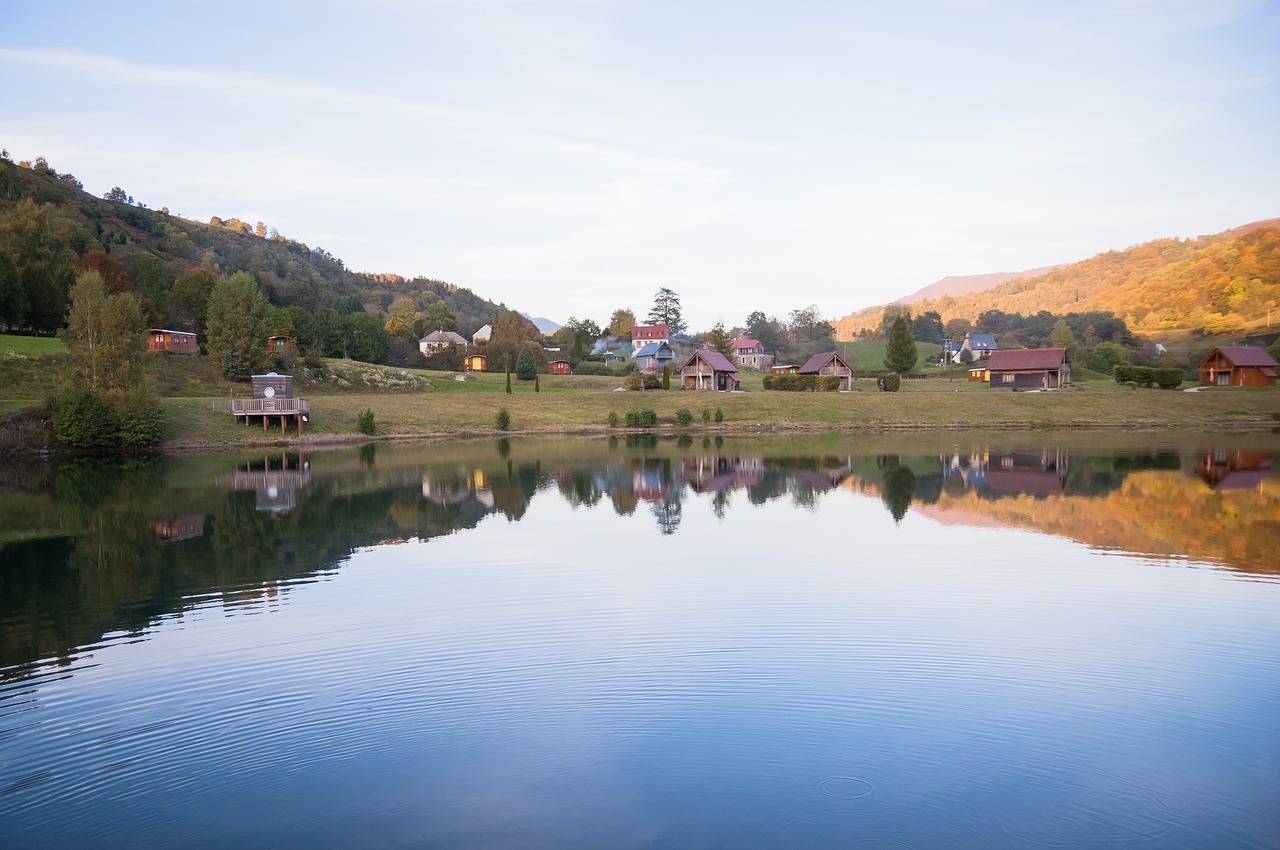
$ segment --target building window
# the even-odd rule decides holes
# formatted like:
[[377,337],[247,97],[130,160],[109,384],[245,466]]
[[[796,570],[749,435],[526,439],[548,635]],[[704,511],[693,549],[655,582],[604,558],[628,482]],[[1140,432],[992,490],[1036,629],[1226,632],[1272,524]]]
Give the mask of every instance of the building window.
[[1001,377],[1003,383],[1013,383],[1015,379],[1015,375],[1011,374],[1003,374]]
[[1230,372],[1224,371],[1219,371],[1216,375],[1216,383],[1220,386],[1229,386],[1231,382],[1231,376]]

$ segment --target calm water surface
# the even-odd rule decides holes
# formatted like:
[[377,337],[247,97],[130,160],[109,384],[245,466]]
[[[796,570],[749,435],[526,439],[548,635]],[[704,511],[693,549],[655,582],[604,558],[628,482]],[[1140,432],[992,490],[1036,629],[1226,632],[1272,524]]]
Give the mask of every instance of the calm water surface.
[[0,847],[610,847],[1132,847],[1141,848],[1280,847],[1280,441],[1275,437],[841,437],[806,439],[695,439],[449,444],[12,468],[0,471]]

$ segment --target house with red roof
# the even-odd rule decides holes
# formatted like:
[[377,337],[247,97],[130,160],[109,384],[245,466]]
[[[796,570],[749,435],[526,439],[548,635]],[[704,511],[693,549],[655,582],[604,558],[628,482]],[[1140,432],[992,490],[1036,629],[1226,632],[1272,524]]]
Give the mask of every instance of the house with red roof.
[[649,343],[670,343],[670,333],[668,324],[659,324],[651,326],[645,326],[637,325],[632,328],[632,339],[633,351],[637,351]]
[[820,377],[833,376],[840,378],[839,391],[848,391],[852,390],[853,371],[848,363],[838,351],[832,351],[813,355],[799,369],[799,375],[807,375],[811,374]]
[[742,336],[732,340],[733,360],[740,367],[764,371],[770,369],[774,362],[774,356],[766,353],[763,344],[758,340]]
[[1250,346],[1222,346],[1214,348],[1199,364],[1200,386],[1276,386],[1277,363],[1264,349]]
[[695,351],[678,369],[681,389],[713,391],[736,391],[739,386],[738,371],[736,366],[723,355],[716,351],[703,349]]
[[1065,347],[1015,350],[997,350],[990,353],[986,366],[989,373],[989,387],[1011,389],[1054,389],[1070,384],[1070,367]]

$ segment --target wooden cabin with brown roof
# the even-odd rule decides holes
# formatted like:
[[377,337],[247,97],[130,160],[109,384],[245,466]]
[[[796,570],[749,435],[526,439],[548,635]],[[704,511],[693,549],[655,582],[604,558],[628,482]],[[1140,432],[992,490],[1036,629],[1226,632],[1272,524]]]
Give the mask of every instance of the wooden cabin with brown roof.
[[986,364],[989,374],[989,387],[1009,389],[1054,389],[1068,385],[1070,381],[1070,368],[1066,348],[1041,348],[1033,349],[992,351]]
[[1277,363],[1264,349],[1250,346],[1218,346],[1199,363],[1200,386],[1276,386]]
[[695,351],[679,368],[680,387],[684,389],[706,391],[736,391],[739,387],[738,368],[722,354],[718,352],[704,349]]
[[565,359],[549,360],[548,367],[548,373],[551,374],[565,375],[570,374],[571,370],[570,365],[570,361]]
[[852,391],[853,369],[838,351],[831,351],[813,355],[799,368],[799,375],[806,375],[810,374],[822,377],[836,376],[840,381],[838,389],[842,391]]
[[268,337],[265,350],[267,354],[282,355],[293,352],[295,348],[293,336],[285,335],[277,335]]
[[198,355],[199,351],[196,333],[156,328],[151,328],[149,332],[148,351],[181,354]]
[[463,360],[463,367],[466,372],[484,372],[487,367],[487,359],[486,355],[480,354],[469,354]]

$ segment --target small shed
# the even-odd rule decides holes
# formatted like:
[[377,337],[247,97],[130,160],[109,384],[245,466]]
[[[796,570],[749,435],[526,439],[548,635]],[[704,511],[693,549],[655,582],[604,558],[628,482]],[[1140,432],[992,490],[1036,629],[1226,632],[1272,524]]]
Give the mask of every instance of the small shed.
[[563,359],[552,360],[548,364],[548,372],[551,374],[570,374],[570,361]]
[[273,354],[280,355],[294,352],[294,338],[287,335],[276,335],[268,337],[265,351],[269,354]]
[[812,374],[819,376],[834,376],[840,379],[839,391],[852,391],[853,370],[840,353],[835,351],[814,354],[799,370],[800,375]]
[[1264,349],[1250,346],[1221,346],[1215,348],[1200,362],[1199,369],[1201,386],[1276,386],[1277,363]]
[[252,395],[253,399],[292,399],[293,395],[292,375],[280,375],[274,372],[263,375],[255,375],[251,377]]
[[1018,350],[996,350],[991,353],[986,365],[989,372],[989,387],[1011,389],[1054,389],[1070,384],[1070,368],[1065,347]]
[[487,366],[487,359],[486,355],[480,354],[472,354],[467,356],[463,360],[463,365],[464,371],[471,372],[482,372],[486,370]]
[[989,382],[990,378],[990,370],[985,367],[976,367],[968,369],[968,382]]
[[149,332],[148,350],[153,352],[198,355],[199,351],[196,333],[166,329],[152,328]]
[[770,375],[774,377],[797,375],[800,367],[796,364],[789,364],[785,365],[775,365],[770,368]]
[[736,391],[739,387],[738,371],[736,366],[721,353],[710,350],[697,350],[679,368],[681,388],[706,391]]

